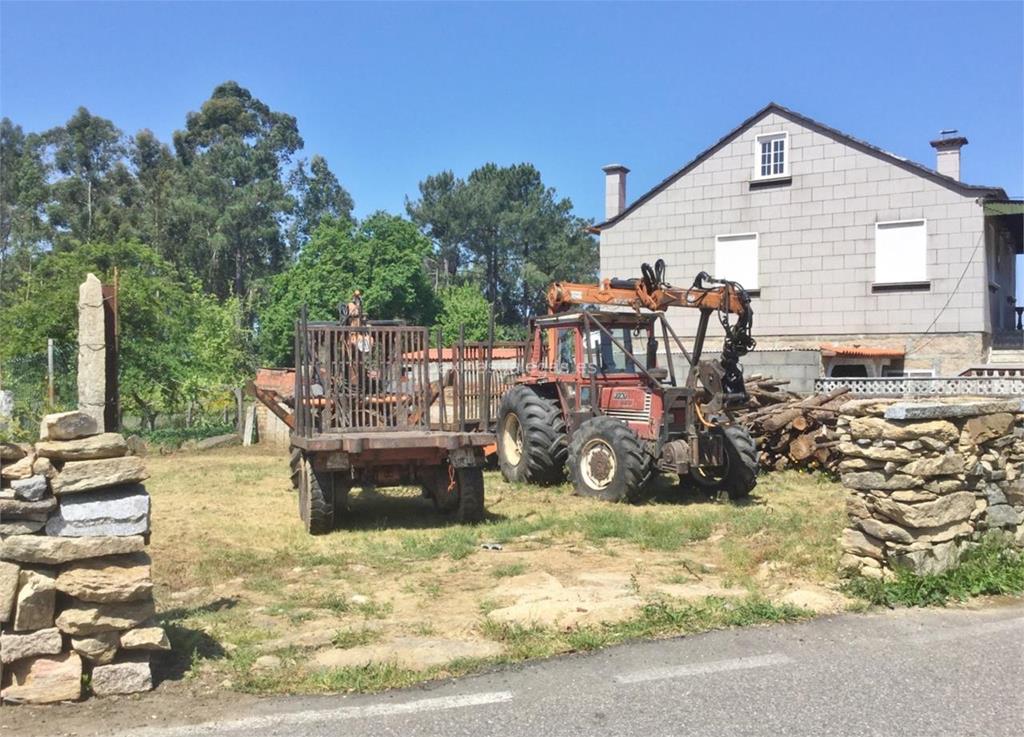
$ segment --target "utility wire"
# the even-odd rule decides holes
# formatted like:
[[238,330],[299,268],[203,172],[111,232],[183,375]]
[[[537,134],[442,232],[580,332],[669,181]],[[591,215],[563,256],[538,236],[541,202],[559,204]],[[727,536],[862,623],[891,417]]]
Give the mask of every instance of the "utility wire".
[[[973,250],[957,282],[945,303],[936,314],[928,328],[920,335],[918,339],[923,338],[930,332],[949,305],[961,286],[963,281],[973,262],[979,248],[984,240],[984,227],[979,235]],[[917,346],[912,349],[918,352],[935,340],[939,336],[935,335],[923,344]]]

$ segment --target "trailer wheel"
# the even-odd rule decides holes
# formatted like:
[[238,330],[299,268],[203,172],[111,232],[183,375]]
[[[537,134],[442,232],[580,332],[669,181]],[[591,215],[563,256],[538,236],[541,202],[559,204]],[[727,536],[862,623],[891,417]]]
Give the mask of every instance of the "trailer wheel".
[[746,428],[739,425],[731,425],[720,429],[723,436],[725,463],[720,469],[708,469],[692,468],[691,473],[692,478],[699,486],[726,491],[731,499],[746,498],[756,486],[756,479],[759,469],[758,455],[755,441]]
[[485,513],[484,504],[484,492],[483,469],[479,467],[453,468],[445,464],[432,474],[429,489],[437,510],[442,513],[449,514],[454,513],[458,521],[471,523],[482,521]]
[[302,475],[303,454],[301,449],[294,446],[290,447],[290,456],[289,460],[291,484],[294,490],[298,490],[300,486]]
[[497,436],[498,461],[503,477],[510,482],[530,482],[540,484],[559,484],[565,477],[565,467],[568,451],[565,421],[557,401],[544,398],[527,386],[519,385],[513,387],[505,394],[498,413]]
[[299,487],[299,506],[300,516],[308,533],[315,535],[326,534],[334,528],[335,501],[335,474],[331,472],[321,472],[314,469],[308,457],[303,454]]
[[483,521],[485,514],[483,469],[479,467],[467,467],[455,469],[455,478],[459,496],[459,504],[457,514],[460,522],[475,523]]
[[608,501],[634,500],[651,476],[652,468],[651,458],[645,449],[639,437],[622,422],[607,416],[598,416],[584,422],[574,434],[569,450],[569,466],[571,479],[578,495],[602,499]]

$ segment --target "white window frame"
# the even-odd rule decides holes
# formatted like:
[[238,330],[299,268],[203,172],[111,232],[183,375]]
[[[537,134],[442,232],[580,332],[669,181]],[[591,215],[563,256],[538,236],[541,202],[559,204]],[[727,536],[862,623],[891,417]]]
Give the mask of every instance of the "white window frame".
[[[755,136],[754,154],[754,173],[753,180],[762,181],[791,178],[790,165],[791,154],[789,133],[785,131],[778,131]],[[774,147],[771,149],[768,174],[762,174],[763,159],[762,146],[764,142],[782,140],[782,172],[773,172],[775,162],[774,157]]]
[[[713,276],[716,278],[737,281],[749,292],[756,292],[760,290],[760,255],[759,232],[747,232],[745,233],[732,233],[716,235],[715,237],[713,258],[714,262]],[[742,278],[738,279],[734,278],[736,274],[731,274],[721,267],[719,261],[719,245],[724,242],[752,240],[754,251],[754,284],[747,284]]]
[[[928,231],[927,220],[923,218],[912,218],[904,220],[885,221],[875,222],[874,244],[875,242],[874,255],[875,260],[874,267],[873,283],[877,285],[921,284],[928,282]],[[912,224],[919,224],[923,232],[924,237],[921,269],[919,274],[914,274],[911,278],[889,279],[879,279],[879,244],[878,240],[879,230],[889,226],[908,226]]]

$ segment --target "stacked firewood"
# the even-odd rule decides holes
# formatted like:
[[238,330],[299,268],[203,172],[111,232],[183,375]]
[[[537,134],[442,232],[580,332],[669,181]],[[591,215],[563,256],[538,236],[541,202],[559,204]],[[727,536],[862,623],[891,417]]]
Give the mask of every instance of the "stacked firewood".
[[749,429],[757,444],[761,469],[766,470],[784,470],[790,468],[807,468],[835,471],[841,459],[838,449],[838,440],[835,430],[839,406],[850,388],[842,387],[827,393],[804,396],[783,389],[788,382],[760,376],[752,376],[746,381],[750,400],[746,408],[738,413],[738,419]]

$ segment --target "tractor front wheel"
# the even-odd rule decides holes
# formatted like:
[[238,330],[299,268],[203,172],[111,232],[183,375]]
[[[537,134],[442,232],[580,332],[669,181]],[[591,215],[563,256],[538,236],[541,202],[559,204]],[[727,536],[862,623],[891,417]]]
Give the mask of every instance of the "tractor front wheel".
[[569,449],[569,470],[576,494],[610,501],[635,500],[651,475],[652,468],[651,459],[638,436],[621,421],[605,416],[598,416],[584,422],[574,434]]
[[559,483],[564,479],[567,450],[566,424],[558,402],[541,396],[528,386],[520,385],[512,387],[505,395],[499,410],[497,428],[497,449],[499,465],[504,478],[511,482],[545,484]]

